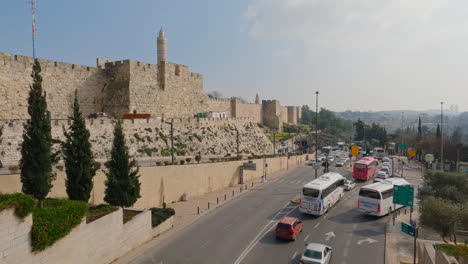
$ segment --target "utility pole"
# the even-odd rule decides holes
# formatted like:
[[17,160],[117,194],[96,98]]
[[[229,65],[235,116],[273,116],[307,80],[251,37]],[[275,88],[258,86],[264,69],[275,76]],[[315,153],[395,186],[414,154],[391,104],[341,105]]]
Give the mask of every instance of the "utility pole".
[[441,102],[441,123],[440,127],[441,141],[441,153],[440,157],[441,161],[441,171],[444,171],[444,167],[443,150],[443,119],[443,102]]
[[315,122],[316,130],[316,134],[315,151],[315,178],[317,178],[318,154],[318,96],[319,92],[317,90],[316,92],[316,118]]
[[165,123],[170,125],[171,127],[171,145],[172,161],[172,165],[174,165],[174,149],[173,134],[173,121],[169,122],[165,122]]
[[239,159],[239,132],[237,128],[236,131],[236,136],[237,150],[237,159]]
[[275,157],[276,155],[276,133],[277,132],[273,131],[274,135],[274,153],[273,153]]

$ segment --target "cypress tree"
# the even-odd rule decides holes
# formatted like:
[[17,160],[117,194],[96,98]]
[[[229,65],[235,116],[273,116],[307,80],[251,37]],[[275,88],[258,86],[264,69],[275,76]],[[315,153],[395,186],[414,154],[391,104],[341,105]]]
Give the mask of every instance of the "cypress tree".
[[93,182],[92,180],[96,172],[96,166],[91,149],[91,145],[89,141],[90,134],[85,124],[85,121],[80,110],[77,91],[75,89],[75,95],[73,107],[73,116],[71,117],[72,123],[69,129],[69,133],[65,128],[63,128],[66,141],[62,143],[62,150],[64,155],[64,159],[67,177],[65,182],[67,195],[72,200],[80,200],[88,203],[93,186]]
[[39,61],[37,59],[34,61],[32,73],[33,83],[30,87],[28,102],[28,111],[30,118],[24,126],[23,138],[23,142],[21,146],[21,155],[20,164],[21,173],[22,191],[26,194],[32,195],[39,200],[39,206],[42,208],[44,200],[52,187],[52,181],[56,178],[52,171],[52,167],[55,157],[52,151],[52,141],[50,115],[47,110],[46,93],[42,88],[42,78],[40,74],[41,70]]
[[107,179],[105,182],[106,187],[104,200],[111,205],[123,207],[130,207],[141,197],[140,194],[139,169],[135,159],[130,161],[128,150],[120,121],[117,121],[114,130],[114,137],[111,155],[111,159],[107,162],[108,166],[108,170],[106,173]]
[[[3,129],[3,126],[0,126],[0,146],[2,142]],[[3,165],[0,159],[0,168],[3,168]]]

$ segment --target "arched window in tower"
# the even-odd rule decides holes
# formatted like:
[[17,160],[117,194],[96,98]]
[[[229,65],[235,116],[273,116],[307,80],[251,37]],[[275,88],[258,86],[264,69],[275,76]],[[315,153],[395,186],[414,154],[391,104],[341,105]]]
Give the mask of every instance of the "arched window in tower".
[[180,69],[179,65],[176,65],[175,68],[175,74],[176,76],[180,76]]

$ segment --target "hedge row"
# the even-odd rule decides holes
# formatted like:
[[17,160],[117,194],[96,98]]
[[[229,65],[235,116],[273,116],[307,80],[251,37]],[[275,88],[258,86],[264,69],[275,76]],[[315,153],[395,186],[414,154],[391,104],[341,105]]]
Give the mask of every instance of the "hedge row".
[[175,214],[175,213],[174,209],[170,208],[151,208],[152,220],[152,226],[153,228],[157,226],[173,215]]
[[88,210],[88,206],[85,202],[81,201],[54,199],[46,199],[44,202],[44,209],[37,209],[33,211],[32,242],[33,251],[40,251],[52,245],[53,243],[69,234],[74,227],[81,223]]
[[16,193],[14,194],[0,194],[0,212],[5,209],[8,208],[15,208],[15,213],[18,217],[23,218],[29,215],[34,210],[36,203],[35,199],[30,196],[20,193]]
[[100,204],[95,206],[90,206],[86,215],[87,224],[102,217],[119,209],[118,207],[110,205],[104,204]]

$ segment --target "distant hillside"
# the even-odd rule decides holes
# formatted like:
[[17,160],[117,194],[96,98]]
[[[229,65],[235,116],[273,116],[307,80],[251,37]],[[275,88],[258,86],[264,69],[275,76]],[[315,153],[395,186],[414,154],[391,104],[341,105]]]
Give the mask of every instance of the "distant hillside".
[[[385,111],[373,112],[369,112],[349,111],[337,112],[336,115],[344,119],[350,120],[354,122],[359,119],[369,124],[373,122],[378,123],[386,128],[389,133],[391,133],[398,129],[401,129],[402,125],[402,112],[404,113],[403,120],[403,125],[404,129],[408,128],[413,129],[413,127],[417,130],[418,118],[421,115],[422,124],[428,127],[428,129],[434,129],[440,121],[440,110],[429,110],[425,111],[403,110]],[[459,123],[462,116],[467,116],[465,122],[468,129],[468,112],[458,113],[444,110],[444,130],[450,134]]]

